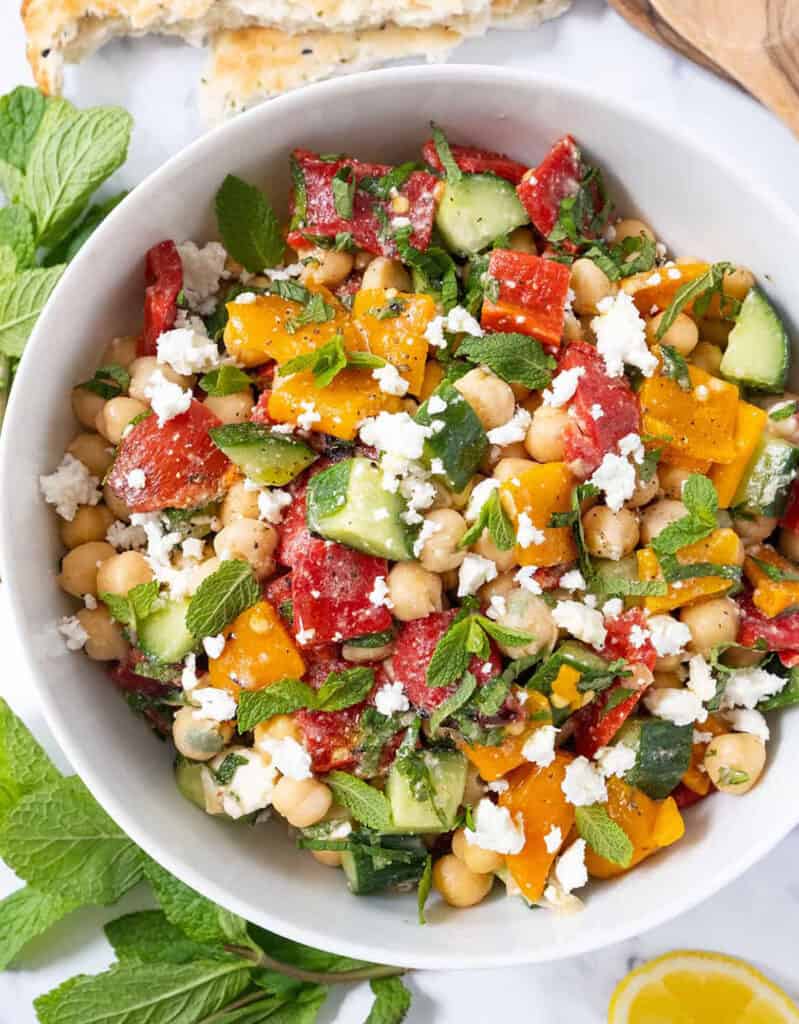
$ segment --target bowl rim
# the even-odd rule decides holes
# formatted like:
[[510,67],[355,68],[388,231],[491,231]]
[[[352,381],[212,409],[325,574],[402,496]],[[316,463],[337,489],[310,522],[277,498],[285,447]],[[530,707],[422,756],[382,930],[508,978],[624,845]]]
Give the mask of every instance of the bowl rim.
[[[531,84],[586,101],[613,116],[621,115],[629,124],[650,124],[652,115],[629,100],[597,94],[595,88],[557,76],[529,70],[478,64],[410,65],[364,72],[315,83],[261,104],[209,130],[148,174],[101,224],[62,275],[35,326],[25,349],[30,353],[46,347],[48,322],[62,297],[114,235],[117,221],[132,203],[144,202],[159,186],[160,178],[205,155],[213,155],[221,139],[244,126],[292,114],[309,103],[354,99],[373,83],[396,85],[399,89],[409,81],[462,82],[510,90],[517,83]],[[150,834],[130,817],[124,801],[93,764],[90,754],[72,741],[68,725],[46,700],[46,690],[27,643],[18,595],[24,584],[17,579],[11,525],[11,487],[0,487],[0,560],[8,590],[13,625],[22,639],[23,654],[46,724],[72,766],[107,813],[150,856],[204,896],[247,919],[297,941],[360,959],[386,963],[369,942],[341,940],[316,927],[302,927],[264,912],[253,913],[247,902],[213,879],[195,870],[187,860],[161,850],[157,836]],[[429,970],[490,968],[549,962],[603,949],[667,922],[709,898],[748,869],[777,845],[799,822],[799,807],[785,814],[773,830],[753,841],[744,854],[715,868],[706,878],[688,885],[672,899],[655,902],[650,911],[605,927],[598,942],[591,932],[529,953],[520,948],[464,954],[415,953],[405,958],[404,967]],[[671,122],[657,125],[658,132],[683,144],[772,209],[799,241],[799,214],[761,181],[740,170],[734,161],[724,162],[724,153]],[[11,436],[37,378],[32,354],[20,364],[7,409],[0,449],[0,482],[12,481],[14,456]]]

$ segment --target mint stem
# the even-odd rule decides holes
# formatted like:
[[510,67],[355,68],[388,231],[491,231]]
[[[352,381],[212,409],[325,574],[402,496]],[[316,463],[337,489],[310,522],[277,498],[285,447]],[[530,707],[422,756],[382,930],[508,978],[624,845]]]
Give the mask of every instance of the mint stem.
[[323,972],[309,971],[274,959],[262,952],[239,946],[225,945],[225,951],[251,961],[255,966],[273,970],[286,976],[299,981],[322,985],[350,983],[399,976],[407,974],[409,969],[387,965],[375,965],[354,970],[337,972]]
[[199,1022],[197,1024],[218,1024],[223,1021],[232,1012],[245,1007],[251,1004],[267,998],[267,994],[263,991],[258,991],[242,998],[232,1003],[215,1013]]

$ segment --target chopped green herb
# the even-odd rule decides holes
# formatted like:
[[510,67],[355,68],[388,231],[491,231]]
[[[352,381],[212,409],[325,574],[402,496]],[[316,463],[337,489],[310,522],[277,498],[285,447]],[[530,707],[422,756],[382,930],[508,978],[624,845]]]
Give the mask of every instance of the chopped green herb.
[[691,281],[685,283],[677,290],[672,301],[663,314],[656,330],[656,338],[660,341],[685,307],[692,303],[696,315],[702,316],[706,311],[713,294],[718,293],[721,298],[722,304],[727,303],[732,310],[737,301],[723,294],[723,279],[725,273],[734,269],[729,262],[720,262],[714,264],[703,274]]
[[356,184],[354,170],[350,165],[345,165],[337,170],[331,181],[331,185],[336,213],[344,220],[350,220],[353,215],[353,207]]
[[446,179],[449,184],[456,184],[462,179],[463,175],[453,156],[447,139],[443,131],[435,124],[431,122],[431,127],[434,145],[438,156],[445,173]]
[[91,379],[82,383],[78,386],[99,395],[104,399],[108,400],[123,394],[127,389],[130,383],[130,373],[118,364],[109,364],[99,368]]
[[690,392],[692,387],[688,364],[684,357],[672,346],[661,344],[661,351],[663,358],[663,374],[676,382],[683,391]]

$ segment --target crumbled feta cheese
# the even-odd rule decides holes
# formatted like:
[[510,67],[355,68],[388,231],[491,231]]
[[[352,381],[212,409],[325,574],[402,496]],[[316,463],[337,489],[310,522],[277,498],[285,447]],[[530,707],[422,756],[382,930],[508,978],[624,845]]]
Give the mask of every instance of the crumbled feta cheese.
[[633,624],[630,630],[629,637],[629,641],[632,647],[638,650],[644,646],[650,638],[651,634],[648,630],[637,624]]
[[505,792],[509,789],[509,782],[505,779],[498,779],[487,783],[487,789],[491,792],[499,795]]
[[696,387],[694,392],[695,396],[698,401],[706,401],[709,396],[709,392],[708,388],[703,384],[701,384]]
[[58,625],[58,631],[64,638],[67,649],[71,651],[81,650],[90,637],[80,622],[77,616],[69,616],[61,619]]
[[490,443],[501,447],[523,441],[528,431],[531,421],[531,414],[521,406],[516,409],[512,418],[505,423],[488,431],[487,436]]
[[452,333],[466,333],[480,338],[484,333],[480,325],[470,313],[462,307],[456,306],[445,315],[436,317],[429,322],[425,330],[425,338],[431,346],[438,348],[445,348],[447,343],[444,335],[444,331]]
[[374,583],[373,588],[369,595],[369,602],[375,607],[385,607],[389,609],[394,607],[389,595],[390,591],[385,576],[376,576]]
[[396,713],[401,713],[408,710],[410,706],[409,701],[404,691],[403,684],[399,681],[394,682],[386,682],[375,694],[375,705],[378,712],[384,716],[389,717]]
[[704,722],[707,717],[707,712],[698,697],[690,689],[666,688],[649,689],[644,696],[644,703],[648,710],[655,716],[669,721],[678,726],[690,725],[695,722]]
[[99,479],[91,474],[87,467],[71,454],[67,452],[55,471],[48,475],[43,475],[39,477],[40,488],[46,502],[55,506],[56,512],[65,520],[72,522],[80,505],[97,505],[101,498],[101,494],[98,488]]
[[524,829],[521,820],[513,820],[508,809],[495,804],[489,798],[482,798],[474,811],[475,830],[465,829],[465,837],[468,844],[477,846],[481,849],[508,855],[519,854],[525,845]]
[[547,852],[551,854],[556,853],[561,847],[563,840],[562,830],[556,825],[552,825],[547,833],[544,837],[544,841]]
[[142,548],[146,545],[147,539],[144,529],[138,525],[129,525],[121,521],[115,521],[108,529],[105,540],[118,550],[130,550]]
[[[277,777],[277,769],[263,757],[259,751],[245,747],[234,747],[212,759],[210,769],[204,765],[201,775],[206,803],[208,807],[219,806],[227,816],[236,819],[269,806]],[[217,771],[227,756],[233,754],[245,762],[237,764],[232,778],[226,786],[220,785],[213,772]]]
[[624,743],[620,742],[613,745],[600,747],[594,755],[600,771],[607,778],[614,776],[622,777],[634,766],[636,759],[636,751]]
[[375,447],[382,452],[389,452],[398,457],[411,460],[421,459],[425,439],[431,436],[431,429],[415,422],[407,412],[394,413],[380,412],[377,417],[369,418],[362,423],[360,429],[360,438],[364,444]]
[[619,598],[611,598],[604,603],[602,607],[602,613],[605,618],[616,618],[623,612],[623,601]]
[[550,725],[543,725],[535,729],[526,740],[522,749],[522,756],[528,761],[542,767],[548,767],[555,759],[555,742],[558,730]]
[[411,226],[411,221],[408,217],[402,216],[397,216],[391,219],[391,224],[392,228],[399,229]]
[[269,736],[264,736],[256,744],[256,748],[271,758],[271,763],[281,775],[294,780],[303,780],[311,777],[311,758],[309,754],[301,744],[291,737],[286,737],[279,739]]
[[691,640],[691,635],[689,627],[666,613],[650,617],[647,624],[650,631],[653,645],[659,657],[666,657],[671,655],[680,654]]
[[544,531],[534,526],[532,521],[527,513],[523,511],[518,515],[516,543],[522,548],[527,548],[534,545],[540,545],[544,543],[546,539]]
[[764,715],[755,709],[735,709],[724,712],[724,717],[730,724],[734,731],[751,734],[766,742],[770,739],[770,731]]
[[139,490],[143,489],[146,483],[146,473],[140,468],[134,468],[128,472],[125,479],[128,486],[134,490]]
[[472,489],[464,516],[467,522],[474,522],[478,519],[483,506],[488,500],[493,492],[499,488],[499,481],[493,478],[487,478],[482,480]]
[[552,612],[556,624],[578,639],[595,647],[602,647],[607,636],[602,613],[576,601],[567,600],[558,602]]
[[593,403],[590,409],[590,414],[593,420],[597,421],[602,418],[605,414],[604,409],[597,403]]
[[694,728],[692,736],[692,742],[695,744],[708,744],[714,737],[714,733],[707,731],[701,731]]
[[640,316],[631,296],[624,292],[620,292],[613,296],[604,297],[597,305],[599,314],[591,319],[591,327],[597,339],[597,349],[604,360],[607,372],[612,377],[622,377],[625,364],[637,367],[645,377],[652,376],[657,366],[657,360],[648,347],[645,334],[645,324]]
[[210,659],[216,659],[220,657],[225,646],[226,642],[226,638],[222,633],[215,636],[202,638],[203,647],[206,654]]
[[574,395],[580,379],[585,373],[585,367],[579,366],[570,369],[564,370],[553,377],[549,388],[543,391],[543,404],[555,408],[563,407]]
[[144,394],[150,401],[152,409],[157,416],[159,428],[176,416],[188,410],[192,401],[192,392],[168,380],[160,370],[156,370],[151,375],[144,389]]
[[587,586],[585,579],[579,569],[574,569],[563,574],[560,578],[559,583],[560,587],[570,591],[585,590]]
[[321,415],[318,411],[313,401],[300,401],[299,405],[303,411],[297,418],[297,425],[300,429],[308,431],[312,429],[313,425],[321,420]]
[[234,719],[236,712],[236,702],[232,695],[225,690],[212,687],[205,687],[192,690],[192,700],[199,704],[199,709],[194,712],[194,717],[209,719],[213,721],[222,722]]
[[536,596],[541,595],[544,590],[534,577],[537,567],[533,565],[528,565],[519,569],[514,576],[514,580],[518,583],[523,590]]
[[181,550],[184,558],[191,560],[198,561],[203,558],[204,550],[204,542],[199,538],[189,537],[181,543]]
[[491,560],[472,553],[466,555],[459,569],[457,596],[461,597],[473,594],[484,584],[496,578],[498,573],[496,564]]
[[444,412],[447,407],[447,403],[438,394],[433,394],[427,401],[427,410],[429,414],[433,415]]
[[95,610],[98,606],[98,601],[91,593],[87,593],[83,595],[84,606],[88,610]]
[[779,692],[785,687],[788,679],[776,675],[760,668],[748,668],[737,670],[730,675],[727,682],[722,700],[722,708],[731,708],[737,706],[752,709],[762,700]]
[[298,262],[281,268],[276,268],[266,269],[263,273],[272,281],[284,281],[299,277],[303,274],[304,267],[302,263]]
[[486,612],[487,616],[496,622],[507,613],[507,602],[505,597],[499,594],[491,596],[488,608]]
[[716,684],[709,664],[702,655],[697,654],[691,657],[688,662],[689,674],[687,684],[688,689],[703,703],[712,699],[716,691]]
[[413,544],[413,553],[418,558],[421,554],[425,544],[434,534],[442,529],[442,525],[430,519],[426,519],[423,523],[421,528]]
[[219,242],[210,242],[201,248],[190,240],[176,246],[181,262],[183,274],[183,291],[190,307],[203,315],[211,313],[216,305],[212,298],[219,289],[220,280],[224,273],[227,252]]
[[585,757],[581,755],[570,762],[566,769],[561,788],[569,803],[575,806],[586,806],[596,803],[604,803],[607,799],[607,791],[604,777],[600,769]]
[[292,497],[288,492],[278,489],[266,489],[259,492],[257,500],[260,519],[272,524],[279,524],[282,520],[283,510],[292,504]]
[[588,881],[588,874],[585,862],[586,841],[580,838],[575,840],[557,860],[554,869],[554,876],[561,889],[567,894],[586,885]]
[[244,292],[237,295],[233,300],[234,303],[241,304],[252,304],[256,302],[257,296],[255,292]]
[[309,644],[314,638],[316,634],[316,630],[313,628],[308,629],[302,629],[297,632],[295,636],[298,643],[302,646]]
[[169,330],[160,335],[157,342],[157,359],[159,363],[170,365],[178,374],[187,375],[206,372],[220,365],[220,356],[216,343],[206,335],[198,333],[187,328]]
[[190,653],[186,656],[181,673],[181,685],[183,690],[188,693],[192,691],[196,687],[198,680],[196,673],[196,654]]
[[633,462],[640,466],[643,462],[647,452],[639,435],[634,433],[630,433],[619,439],[618,446],[619,451],[622,456],[632,456]]
[[[605,500],[608,507],[614,512],[618,512],[629,498],[633,495],[636,485],[636,476],[635,469],[626,458],[608,452],[603,458],[602,462],[590,479],[590,483],[605,493]],[[614,554],[609,554],[612,559]],[[615,556],[617,560],[620,554]]]
[[667,270],[667,275],[670,279],[675,280],[680,280],[682,276],[681,272],[678,268],[674,267],[669,267]]
[[439,458],[433,458],[430,463],[430,474],[436,476],[444,476],[446,472],[443,464],[443,460]]
[[372,378],[378,381],[380,391],[387,394],[402,397],[407,393],[409,385],[393,364],[387,362],[384,366],[377,367],[372,370]]

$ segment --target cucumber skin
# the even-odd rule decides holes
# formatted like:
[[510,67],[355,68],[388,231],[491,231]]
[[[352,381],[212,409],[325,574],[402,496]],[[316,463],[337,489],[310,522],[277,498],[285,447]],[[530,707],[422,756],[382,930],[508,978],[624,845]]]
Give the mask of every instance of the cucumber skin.
[[791,487],[799,468],[799,448],[779,438],[764,437],[759,444],[746,470],[731,504],[748,514],[759,516],[780,517],[785,510]]
[[494,240],[529,222],[529,218],[512,185],[492,174],[464,174],[457,184],[447,183],[436,214],[436,226],[447,248],[461,256],[472,256],[489,246]]
[[[155,660],[163,664],[170,664],[182,661],[185,656],[197,647],[198,641],[190,632],[185,624],[185,616],[189,601],[170,601],[162,608],[155,611],[140,623],[138,630],[138,644],[142,651]],[[167,634],[166,643],[162,642],[164,630]],[[182,609],[182,622],[179,614]]]
[[302,442],[275,434],[261,424],[248,422],[240,424],[229,424],[213,428],[209,432],[211,438],[218,447],[255,482],[267,486],[285,486],[318,458],[318,454]]
[[401,884],[416,882],[421,878],[427,860],[428,852],[421,840],[414,836],[403,835],[389,836],[381,835],[375,837],[378,846],[388,849],[402,850],[417,855],[412,861],[389,863],[384,867],[376,868],[373,858],[357,843],[353,843],[351,849],[342,854],[342,867],[345,873],[350,890],[357,895],[365,895],[383,890]]
[[394,762],[389,772],[385,791],[391,805],[393,825],[392,832],[403,834],[432,834],[446,832],[453,828],[463,799],[467,773],[466,759],[457,751],[443,751],[439,753],[427,752],[424,756],[434,759],[434,764],[430,768],[430,775],[436,785],[436,804],[442,812],[445,822],[440,820],[430,800],[415,800],[408,781]]
[[428,412],[428,400],[420,407],[415,417],[416,422],[428,427],[434,422],[444,422],[444,428],[424,442],[424,456],[429,465],[437,457],[443,462],[445,483],[458,493],[465,488],[476,471],[489,446],[487,436],[476,414],[469,404],[451,383],[445,381],[430,395],[440,397],[448,406],[443,412],[434,414]]
[[[755,286],[750,290],[744,302],[736,324],[730,333],[727,346],[720,364],[720,371],[725,378],[752,390],[769,393],[782,394],[786,388],[791,358],[790,342],[781,319],[763,292]],[[751,364],[751,348],[761,346],[764,338],[760,332],[764,327],[772,337],[768,340],[780,348],[781,356],[779,363],[771,372],[756,375],[737,369],[741,362]],[[755,352],[755,362],[759,353]]]
[[636,762],[624,777],[624,781],[639,789],[652,799],[663,799],[671,793],[690,766],[693,738],[693,726],[676,726],[668,721],[633,718],[627,721],[617,735],[617,740],[636,750]]
[[179,755],[175,762],[174,768],[176,785],[182,796],[204,811],[206,807],[201,774],[203,765],[197,762],[192,762]]

